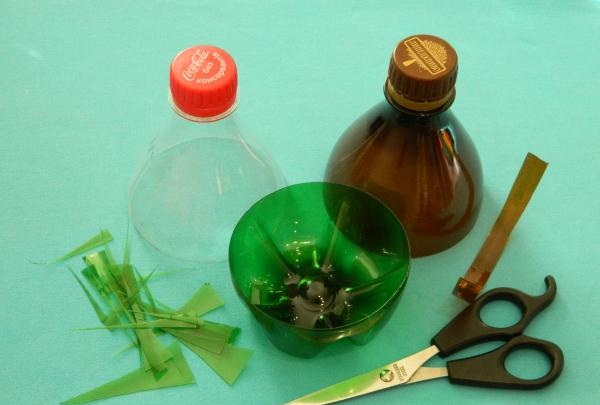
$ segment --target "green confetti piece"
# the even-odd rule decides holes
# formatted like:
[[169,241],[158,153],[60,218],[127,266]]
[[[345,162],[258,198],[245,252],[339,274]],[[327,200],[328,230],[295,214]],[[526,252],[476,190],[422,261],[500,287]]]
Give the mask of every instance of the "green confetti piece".
[[118,324],[114,324],[105,326],[101,326],[84,328],[78,328],[73,330],[82,331],[113,330],[124,329],[165,329],[169,328],[178,329],[194,329],[199,327],[197,326],[186,322],[182,322],[174,320],[162,320],[142,322]]
[[108,326],[109,324],[108,319],[109,321],[109,316],[104,312],[98,303],[87,288],[82,282],[75,274],[72,270],[70,270],[73,276],[76,280],[83,290],[90,303],[95,311],[98,318],[102,324]]
[[202,331],[205,335],[210,336],[221,339],[228,343],[232,343],[234,339],[238,334],[239,328],[219,323],[211,322],[206,321],[206,323],[202,329]]
[[104,255],[109,266],[116,265],[117,263],[113,256],[111,251],[109,247],[105,245],[104,250]]
[[201,348],[210,352],[218,354],[222,353],[228,343],[227,340],[221,337],[207,336],[201,329],[185,330],[171,328],[167,328],[165,331],[178,339],[183,343],[188,343]]
[[128,223],[127,230],[127,236],[125,241],[123,257],[123,263],[124,265],[128,265],[130,264],[131,250],[129,239],[129,225]]
[[202,318],[195,317],[189,314],[182,314],[170,312],[144,312],[144,314],[157,318],[165,320],[169,320],[181,322],[189,324],[190,329],[192,327],[196,328],[204,326],[207,322],[201,319]]
[[143,291],[145,295],[148,300],[149,306],[152,311],[157,311],[157,305],[148,287],[148,283],[151,277],[156,273],[154,269],[148,276],[144,277],[134,268],[136,276],[139,281],[139,286],[138,291],[141,292]]
[[113,236],[111,234],[108,230],[102,229],[98,234],[94,236],[90,239],[61,257],[52,260],[49,264],[55,264],[69,259],[101,246],[105,246],[106,245],[113,240]]
[[112,293],[119,292],[120,289],[117,283],[109,269],[109,259],[105,249],[104,251],[96,252],[86,255],[83,259],[87,266],[93,267],[100,281],[106,289]]
[[101,399],[129,394],[137,392],[162,388],[191,384],[195,384],[195,379],[177,343],[173,343],[168,350],[173,353],[173,358],[166,363],[168,369],[158,380],[151,371],[147,371],[141,368],[115,380],[82,394],[67,400],[62,404],[79,404]]
[[203,284],[196,292],[179,310],[180,313],[191,313],[195,315],[200,316],[224,305],[224,302],[212,287],[210,284]]
[[199,357],[229,385],[233,385],[247,364],[253,354],[252,350],[236,347],[230,344],[226,345],[223,351],[218,354],[213,353],[183,340],[181,342]]
[[[165,362],[169,360],[172,356],[170,352],[163,346],[152,331],[147,329],[134,329],[135,332],[139,340],[140,345],[140,349],[147,363],[147,367],[152,369],[157,373],[163,373],[166,369]],[[143,315],[134,314],[135,323],[145,321]],[[138,305],[133,305],[131,309],[139,311]]]

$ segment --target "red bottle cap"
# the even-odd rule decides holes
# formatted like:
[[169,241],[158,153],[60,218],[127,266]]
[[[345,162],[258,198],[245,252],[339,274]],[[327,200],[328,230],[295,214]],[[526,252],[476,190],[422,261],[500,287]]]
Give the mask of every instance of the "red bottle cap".
[[172,101],[178,113],[189,119],[206,119],[210,118],[219,119],[231,112],[236,102],[237,82],[237,70],[233,58],[225,51],[217,47],[205,45],[200,45],[183,50],[173,59],[170,69],[170,86]]

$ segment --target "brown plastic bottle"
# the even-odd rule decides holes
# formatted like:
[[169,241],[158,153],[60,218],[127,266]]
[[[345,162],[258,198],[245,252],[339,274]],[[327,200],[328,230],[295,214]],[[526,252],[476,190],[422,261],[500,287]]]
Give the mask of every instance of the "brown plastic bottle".
[[384,89],[386,99],[369,110],[346,130],[332,152],[326,172],[326,180],[353,186],[368,192],[379,198],[395,212],[407,231],[413,257],[425,256],[445,250],[460,241],[473,227],[480,208],[482,185],[481,165],[478,154],[469,136],[458,120],[449,109],[454,100],[457,71],[457,57],[453,48],[442,39],[429,35],[416,35],[401,41],[393,52]]

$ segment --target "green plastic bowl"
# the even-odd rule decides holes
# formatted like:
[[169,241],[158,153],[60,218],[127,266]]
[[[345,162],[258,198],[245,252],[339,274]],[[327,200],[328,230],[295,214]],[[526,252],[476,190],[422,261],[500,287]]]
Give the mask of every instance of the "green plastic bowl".
[[253,205],[238,222],[231,239],[229,249],[229,261],[232,279],[237,292],[263,327],[270,341],[278,348],[293,355],[311,357],[318,353],[325,344],[347,338],[358,344],[367,343],[385,323],[403,290],[409,274],[409,245],[404,229],[393,213],[377,199],[357,189],[337,184],[317,182],[292,185],[270,194]]

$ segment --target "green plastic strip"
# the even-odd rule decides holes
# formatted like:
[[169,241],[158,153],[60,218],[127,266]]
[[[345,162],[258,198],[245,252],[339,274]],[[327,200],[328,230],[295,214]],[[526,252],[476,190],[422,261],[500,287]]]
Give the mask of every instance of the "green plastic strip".
[[173,343],[168,349],[173,355],[172,359],[166,362],[167,370],[158,380],[152,372],[141,368],[115,380],[63,402],[63,404],[79,404],[91,401],[143,391],[176,386],[191,384],[195,383],[195,379],[177,343]]
[[72,250],[66,254],[51,261],[49,264],[55,264],[67,260],[71,258],[82,254],[98,247],[106,245],[113,240],[112,234],[107,230],[103,229],[96,235],[91,238],[87,241]]
[[254,351],[248,349],[240,348],[228,344],[220,354],[216,354],[183,340],[181,342],[208,364],[227,384],[232,385],[246,366]]
[[205,284],[199,288],[189,301],[180,308],[178,312],[186,314],[193,314],[196,316],[200,316],[224,305],[224,301],[209,284]]

